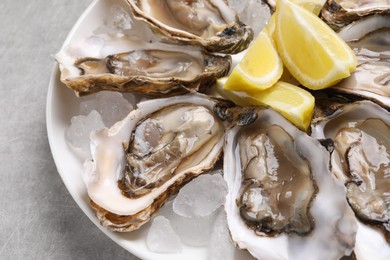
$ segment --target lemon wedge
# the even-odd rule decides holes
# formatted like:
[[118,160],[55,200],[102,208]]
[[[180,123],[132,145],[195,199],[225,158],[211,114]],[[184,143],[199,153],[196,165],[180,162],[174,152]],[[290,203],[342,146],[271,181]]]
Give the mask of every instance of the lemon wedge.
[[307,132],[313,114],[315,99],[308,91],[296,86],[285,82],[279,81],[270,88],[254,93],[249,94],[245,92],[240,92],[227,90],[224,86],[227,81],[227,77],[216,80],[215,91],[224,98],[229,99],[236,104],[241,106],[262,105],[266,105],[271,107],[283,115],[287,119],[300,129]]
[[276,17],[274,12],[271,17],[268,23],[265,28],[266,28],[267,31],[269,36],[272,37],[273,37],[273,34],[275,30],[275,23]]
[[326,0],[292,0],[290,1],[300,6],[314,14],[318,16],[325,3]]
[[275,24],[275,30],[273,34],[279,54],[282,59],[284,64],[293,76],[304,86],[311,89],[321,89],[329,87],[333,85],[342,79],[348,77],[352,71],[356,68],[357,63],[356,58],[353,52],[345,42],[329,27],[319,18],[310,12],[287,0],[278,0],[277,5]]
[[[318,16],[325,3],[326,0],[292,0],[290,1],[302,7],[312,13]],[[272,38],[273,33],[275,30],[275,12],[271,17],[266,26],[268,31],[268,33]]]
[[245,55],[238,65],[233,70],[224,86],[225,90],[242,91],[249,93],[265,89],[270,87],[281,77],[283,66],[282,62],[276,50],[272,37],[269,36],[266,28],[262,30],[253,43],[248,49]]

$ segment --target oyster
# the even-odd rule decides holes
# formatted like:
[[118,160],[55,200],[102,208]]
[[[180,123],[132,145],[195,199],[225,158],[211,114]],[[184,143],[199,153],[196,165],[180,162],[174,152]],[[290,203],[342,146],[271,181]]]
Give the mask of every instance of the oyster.
[[84,179],[91,202],[102,225],[116,231],[131,231],[137,229],[149,220],[164,203],[170,195],[175,193],[187,182],[198,175],[212,168],[222,150],[225,129],[223,123],[214,111],[219,111],[217,108],[218,102],[199,94],[189,94],[183,96],[145,101],[138,104],[138,109],[133,111],[124,119],[109,129],[106,128],[91,134],[91,143],[92,159],[84,164]]
[[233,241],[242,249],[246,249],[255,257],[259,259],[338,259],[345,255],[349,255],[354,247],[357,224],[354,216],[345,199],[343,186],[337,183],[330,173],[328,161],[329,155],[317,140],[300,131],[274,110],[267,108],[249,108],[238,112],[230,109],[233,115],[238,114],[237,118],[238,124],[227,131],[224,149],[224,177],[228,185],[228,193],[225,206],[230,233]]
[[361,19],[363,17],[373,14],[390,14],[390,0],[327,0],[321,12],[322,17],[333,29],[338,30],[354,21]]
[[[333,173],[346,188],[346,197],[351,207],[361,222],[358,229],[355,253],[358,259],[390,259],[390,245],[386,241],[390,242],[390,183],[389,179],[390,169],[390,113],[371,101],[359,101],[347,105],[343,105],[332,114],[314,124],[312,128],[312,135],[319,139],[328,139],[332,140],[331,164]],[[380,251],[378,246],[367,247],[368,239],[374,240],[371,244],[381,245]]]
[[[126,10],[126,6],[112,5],[112,14],[106,19],[111,19],[96,29],[92,35],[64,46],[56,56],[61,72],[61,81],[80,95],[106,90],[144,93],[158,95],[170,95],[181,94],[205,89],[215,82],[216,78],[226,75],[229,71],[231,63],[231,57],[210,54],[200,47],[192,46],[180,46],[175,44],[163,43],[150,29],[145,23],[132,18],[130,11]],[[118,24],[123,26],[118,28]]]
[[217,78],[225,76],[229,71],[232,59],[228,56],[219,56],[211,54],[193,46],[179,46],[160,43],[144,43],[140,42],[132,45],[138,47],[128,52],[109,55],[102,58],[98,57],[84,57],[82,58],[70,57],[65,53],[61,53],[56,57],[61,66],[61,81],[80,95],[92,93],[99,91],[106,90],[125,92],[144,93],[158,95],[170,95],[186,93],[193,91],[203,90],[212,85]]
[[236,16],[235,12],[228,6],[225,0],[175,0],[167,1],[145,0],[126,0],[134,11],[134,16],[150,24],[155,31],[172,40],[187,44],[193,44],[200,45],[213,52],[232,53],[237,53],[247,48],[253,37],[253,32],[249,27],[241,23]]
[[354,51],[358,60],[358,65],[356,69],[350,77],[340,82],[333,87],[336,91],[357,95],[372,100],[386,107],[390,108],[390,15],[374,15],[358,21],[342,29],[339,34],[348,44]]

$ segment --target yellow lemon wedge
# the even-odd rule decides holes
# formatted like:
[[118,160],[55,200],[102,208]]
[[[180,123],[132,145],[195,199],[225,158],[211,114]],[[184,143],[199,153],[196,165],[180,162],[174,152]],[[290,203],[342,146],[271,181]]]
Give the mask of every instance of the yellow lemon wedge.
[[263,90],[272,86],[281,76],[283,68],[282,62],[275,48],[273,40],[264,29],[257,37],[253,43],[248,49],[245,55],[238,65],[233,70],[224,86],[225,90],[242,91],[249,93]]
[[275,13],[273,14],[272,15],[265,28],[266,28],[267,31],[269,36],[272,37],[273,37],[273,34],[275,30],[275,22],[276,18]]
[[293,76],[303,85],[308,88],[316,90],[330,87],[342,79],[348,77],[352,71],[356,68],[357,63],[355,55],[348,45],[329,27],[319,18],[310,12],[287,0],[278,0],[277,5],[275,24],[275,30],[273,34],[279,54],[282,59],[284,64]]
[[324,5],[326,0],[292,0],[290,1],[300,6],[314,14],[318,16],[319,15],[321,10]]
[[[325,3],[326,0],[292,0],[290,1],[302,7],[312,13],[318,16]],[[268,31],[268,33],[272,38],[273,33],[275,30],[275,21],[276,17],[274,12],[271,17],[266,26]]]
[[244,92],[240,92],[227,90],[224,86],[227,81],[226,77],[217,80],[217,84],[215,86],[215,91],[224,98],[229,99],[236,104],[241,106],[262,105],[266,105],[271,107],[280,113],[293,124],[303,131],[307,131],[313,114],[315,99],[308,91],[296,86],[285,82],[279,81],[270,88],[254,93],[248,94]]

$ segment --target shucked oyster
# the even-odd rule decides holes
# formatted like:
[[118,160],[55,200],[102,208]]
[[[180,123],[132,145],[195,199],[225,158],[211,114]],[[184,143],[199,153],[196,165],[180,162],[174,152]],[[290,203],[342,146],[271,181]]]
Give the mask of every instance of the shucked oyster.
[[351,76],[335,85],[333,89],[342,92],[357,95],[374,101],[390,108],[390,15],[375,15],[358,21],[342,29],[339,34],[348,44],[354,51],[358,60],[358,66]]
[[332,114],[314,124],[312,130],[312,136],[321,139],[327,138],[333,141],[331,160],[332,172],[346,188],[346,197],[355,214],[364,224],[359,224],[355,253],[358,259],[390,259],[390,245],[385,243],[390,241],[390,142],[390,113],[379,106],[369,101],[362,101],[342,106]]
[[178,41],[187,44],[194,44],[203,46],[210,51],[228,53],[237,53],[247,48],[253,37],[253,33],[251,29],[238,21],[235,13],[227,4],[225,0],[173,0],[167,1],[145,0],[127,0],[133,10],[134,16],[150,24],[155,30],[171,40]]
[[[146,24],[140,21],[131,19],[131,16],[124,7],[113,5],[114,12],[108,17],[114,20],[106,23],[94,31],[94,35],[81,40],[73,42],[63,48],[56,56],[61,72],[61,81],[80,95],[105,90],[145,93],[159,95],[169,95],[180,94],[204,89],[211,85],[217,78],[226,75],[230,68],[231,60],[230,56],[219,56],[208,53],[203,49],[195,46],[181,46],[174,44],[162,43],[160,39],[154,35]],[[116,28],[117,24],[125,24],[124,28]],[[125,22],[119,19],[114,17],[126,18]]]
[[85,163],[84,168],[84,177],[91,202],[102,225],[116,231],[131,231],[137,229],[149,220],[164,203],[171,194],[175,193],[187,182],[196,176],[212,168],[222,150],[224,131],[224,126],[215,112],[217,103],[200,94],[191,94],[171,98],[151,100],[138,104],[138,109],[133,111],[124,119],[109,129],[104,129],[91,134],[91,144],[92,160]]
[[225,206],[230,233],[233,241],[242,249],[246,249],[255,257],[259,259],[339,259],[343,256],[351,254],[355,241],[356,227],[356,220],[345,199],[343,186],[338,184],[330,173],[328,160],[329,155],[319,142],[300,131],[274,110],[266,108],[249,109],[239,112],[238,124],[226,132],[226,143],[224,147],[224,177],[228,185],[228,193]]
[[231,59],[227,56],[222,57],[207,53],[195,47],[179,46],[157,43],[144,43],[143,46],[133,51],[111,55],[103,58],[97,58],[87,57],[75,60],[73,64],[60,63],[63,67],[61,75],[62,82],[79,94],[86,94],[104,90],[162,95],[166,94],[170,95],[174,94],[178,94],[205,89],[213,84],[217,78],[221,77],[226,75],[230,69]]
[[333,28],[337,30],[349,24],[354,21],[366,16],[373,14],[390,14],[390,0],[327,0],[321,12],[322,18]]

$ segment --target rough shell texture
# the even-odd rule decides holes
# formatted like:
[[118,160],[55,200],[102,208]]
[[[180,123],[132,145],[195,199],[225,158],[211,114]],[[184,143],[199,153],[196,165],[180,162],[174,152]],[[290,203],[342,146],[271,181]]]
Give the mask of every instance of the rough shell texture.
[[[319,142],[296,128],[279,114],[271,109],[261,108],[248,108],[237,115],[232,117],[238,124],[227,131],[224,149],[224,177],[228,185],[228,193],[226,200],[225,209],[227,213],[229,229],[233,240],[239,248],[246,249],[255,257],[259,259],[312,259],[315,255],[314,259],[339,259],[344,255],[349,255],[353,249],[357,225],[352,211],[347,203],[343,186],[337,183],[330,173],[329,164],[329,154]],[[308,234],[282,233],[270,237],[266,234],[257,232],[245,223],[241,215],[237,202],[241,197],[242,174],[239,142],[238,137],[248,129],[263,129],[277,124],[292,137],[295,152],[308,163],[313,181],[317,184],[316,194],[308,209],[314,222],[314,228]],[[270,170],[278,163],[272,165],[267,163]],[[290,193],[285,195],[286,199],[290,198]],[[262,203],[257,203],[260,208]]]
[[351,103],[336,102],[333,113],[326,113],[316,119],[312,126],[312,136],[318,139],[322,139],[331,153],[331,159],[332,173],[340,183],[346,187],[346,192],[345,196],[356,215],[360,220],[357,235],[356,245],[354,249],[357,259],[386,259],[390,257],[389,233],[388,227],[390,218],[389,209],[389,187],[387,175],[390,169],[390,147],[388,138],[390,134],[390,113],[378,105],[370,101],[365,100]]
[[[84,162],[84,179],[91,202],[102,225],[112,230],[123,232],[137,229],[149,220],[165,202],[169,196],[178,191],[186,182],[212,168],[221,153],[223,144],[224,128],[223,123],[214,111],[220,111],[225,104],[221,104],[222,108],[216,109],[220,101],[211,100],[205,96],[198,94],[190,94],[169,98],[142,102],[138,104],[138,109],[133,111],[124,119],[109,129],[106,128],[91,134],[91,144],[92,160]],[[209,114],[210,123],[214,130],[209,132],[210,137],[208,142],[181,159],[178,166],[171,171],[171,178],[165,180],[157,186],[153,187],[145,186],[146,192],[134,198],[129,197],[120,183],[124,177],[126,169],[126,149],[131,143],[130,136],[137,128],[139,122],[148,118],[154,113],[164,108],[180,104],[193,104],[207,110]],[[180,144],[192,143],[196,147],[196,141],[184,138],[180,129],[176,129],[173,134],[168,133],[168,137],[177,136],[180,140]],[[171,120],[182,121],[184,126],[190,129],[188,115],[183,115],[178,118],[176,114]],[[196,122],[204,122],[204,116],[195,118]],[[162,141],[167,140],[167,135],[163,135]],[[153,172],[153,165],[149,165]],[[205,130],[198,127],[201,132]],[[138,188],[143,189],[143,185]]]
[[[204,52],[197,52],[204,66],[203,71],[196,75],[187,79],[185,78],[177,78],[167,75],[161,78],[151,77],[147,75],[132,74],[126,75],[122,75],[109,72],[83,75],[83,70],[80,69],[80,75],[75,77],[62,78],[62,82],[78,94],[83,95],[105,90],[124,92],[142,93],[159,96],[168,96],[199,91],[203,91],[212,85],[216,79],[225,76],[229,71],[231,64],[231,58],[228,56],[219,56]],[[95,62],[99,60],[92,58],[84,58],[75,62],[76,66],[81,63],[89,61]]]
[[[161,7],[152,1],[140,0],[127,0],[133,11],[135,17],[148,23],[154,30],[158,34],[170,40],[192,45],[200,45],[210,51],[215,52],[228,53],[232,54],[240,52],[248,47],[253,37],[253,33],[252,29],[239,21],[232,10],[228,7],[225,0],[210,1],[206,0],[200,1],[172,1],[161,4]],[[189,28],[195,27],[199,24],[203,25],[213,19],[208,15],[198,15],[198,11],[193,7],[198,5],[202,6],[212,6],[213,10],[209,13],[214,13],[215,16],[219,16],[226,21],[223,25],[219,24],[212,35],[206,37],[197,35],[186,30],[179,28],[182,22],[190,23]],[[180,21],[178,26],[167,25],[166,22],[159,18],[156,18],[157,14],[152,14],[151,9],[158,10],[166,17],[171,17],[177,15],[184,16],[176,18],[174,24]],[[180,9],[173,9],[175,5],[180,6]],[[202,31],[208,31],[210,27],[202,29]],[[167,15],[163,12],[169,12]]]
[[390,15],[374,15],[362,19],[351,24],[341,30],[339,34],[354,51],[358,61],[358,65],[356,69],[349,78],[345,79],[334,86],[333,89],[345,93],[352,94],[375,101],[385,107],[390,108],[390,20]]
[[324,21],[334,29],[338,30],[354,21],[358,20],[363,17],[373,14],[390,14],[390,4],[387,0],[383,1],[381,0],[377,1],[371,0],[372,1],[357,0],[327,0],[321,12],[321,16]]

